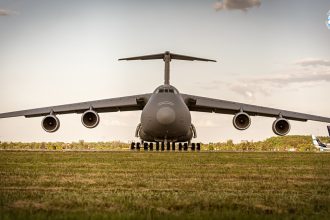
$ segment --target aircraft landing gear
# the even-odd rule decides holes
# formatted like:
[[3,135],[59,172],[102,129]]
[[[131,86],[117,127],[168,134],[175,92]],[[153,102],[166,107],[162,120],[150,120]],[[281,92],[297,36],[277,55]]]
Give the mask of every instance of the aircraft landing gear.
[[201,149],[201,144],[199,143],[197,143],[197,151],[200,151]]
[[[130,149],[139,151],[141,147],[142,144],[144,151],[153,151],[155,145],[155,150],[157,151],[161,150],[162,151],[173,151],[173,153],[176,149],[176,143],[174,142],[166,142],[168,143],[162,142],[154,142],[156,143],[151,142],[147,142],[141,141],[141,143],[139,142],[132,142],[130,146]],[[200,151],[201,149],[201,144],[199,143],[191,143],[190,147],[189,144],[190,143],[184,142],[186,143],[179,142],[178,145],[178,150],[181,151],[188,151],[189,147],[191,148],[191,151]]]
[[129,149],[134,150],[135,150],[135,142],[132,142],[131,144],[131,148]]
[[143,146],[144,144],[144,151],[147,151],[148,149],[148,143],[144,143]]
[[194,151],[195,151],[195,143],[192,143],[191,146],[191,150]]
[[170,151],[170,142],[167,142],[166,146],[167,144],[166,149],[168,151]]
[[184,143],[184,151],[187,151],[188,149],[188,144],[186,143]]

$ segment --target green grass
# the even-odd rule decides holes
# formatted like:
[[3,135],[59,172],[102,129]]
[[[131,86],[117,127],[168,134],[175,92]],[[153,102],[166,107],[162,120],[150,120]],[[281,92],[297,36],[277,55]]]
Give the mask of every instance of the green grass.
[[161,219],[280,219],[330,219],[330,154],[326,153],[206,153],[190,152],[186,153],[152,152],[0,152],[0,219]]

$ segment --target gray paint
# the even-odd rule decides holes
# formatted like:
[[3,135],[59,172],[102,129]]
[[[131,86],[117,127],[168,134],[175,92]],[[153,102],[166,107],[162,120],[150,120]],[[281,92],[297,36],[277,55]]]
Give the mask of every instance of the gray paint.
[[140,60],[163,59],[165,63],[164,80],[164,85],[159,86],[153,93],[115,98],[86,102],[55,106],[19,111],[4,113],[0,114],[0,118],[17,117],[17,116],[34,117],[45,116],[51,114],[60,115],[58,114],[81,113],[92,109],[99,113],[103,112],[130,111],[142,110],[141,117],[141,122],[138,126],[136,134],[144,141],[159,141],[182,142],[190,141],[195,133],[194,127],[191,122],[191,118],[190,111],[211,112],[223,114],[231,114],[235,115],[239,112],[245,112],[251,116],[280,117],[291,120],[304,121],[310,120],[330,123],[330,118],[284,110],[241,103],[184,94],[180,94],[176,88],[170,85],[170,63],[171,59],[195,61],[208,61],[215,62],[215,60],[206,59],[176,54],[173,54],[168,51],[162,54],[158,54],[118,59],[121,60]]

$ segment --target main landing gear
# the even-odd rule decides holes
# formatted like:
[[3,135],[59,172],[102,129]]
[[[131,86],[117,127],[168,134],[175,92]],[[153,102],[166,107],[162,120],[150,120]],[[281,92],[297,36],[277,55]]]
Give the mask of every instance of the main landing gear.
[[201,149],[201,144],[199,143],[191,143],[190,147],[187,142],[183,143],[167,142],[168,143],[161,142],[157,142],[155,143],[151,142],[149,143],[145,142],[139,143],[141,142],[134,143],[136,142],[132,142],[131,145],[130,149],[139,151],[141,147],[142,144],[143,146],[144,151],[153,151],[154,149],[154,143],[155,145],[155,150],[158,151],[175,151],[176,149],[179,151],[188,151],[189,147],[191,151],[200,151]]

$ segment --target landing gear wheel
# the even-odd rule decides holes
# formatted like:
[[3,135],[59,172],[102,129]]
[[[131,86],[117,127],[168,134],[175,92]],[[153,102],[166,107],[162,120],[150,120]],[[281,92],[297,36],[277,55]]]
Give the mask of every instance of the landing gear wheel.
[[159,151],[159,142],[156,142],[156,151]]
[[195,143],[192,143],[191,146],[191,150],[194,151],[195,151]]
[[201,149],[201,144],[199,143],[197,143],[197,151],[200,151]]
[[165,149],[164,142],[161,142],[161,151],[164,151]]
[[182,151],[182,143],[179,143],[179,151]]
[[140,148],[140,143],[138,141],[136,145],[136,150],[138,150],[139,152]]
[[135,148],[135,142],[132,142],[131,144],[131,148],[129,149],[134,150]]
[[188,149],[188,144],[186,143],[184,143],[184,151],[187,151]]
[[172,142],[172,151],[175,151],[175,142]]
[[148,143],[144,143],[144,151],[147,151],[148,149]]
[[170,151],[171,145],[170,147],[170,142],[167,142],[166,150],[169,151]]
[[153,151],[153,143],[150,143],[149,146],[150,151]]

